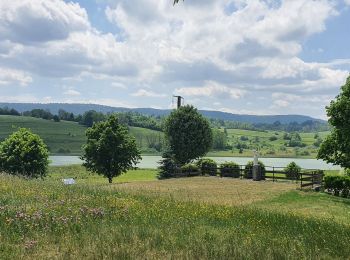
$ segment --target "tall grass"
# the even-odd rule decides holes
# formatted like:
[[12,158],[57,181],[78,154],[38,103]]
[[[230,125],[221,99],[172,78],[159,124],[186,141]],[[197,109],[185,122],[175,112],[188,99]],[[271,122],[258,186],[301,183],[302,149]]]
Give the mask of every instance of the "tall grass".
[[241,207],[229,207],[189,202],[183,202],[170,199],[150,197],[105,190],[95,186],[83,185],[65,187],[56,181],[27,181],[14,177],[2,175],[0,179],[0,258],[8,259],[35,258],[100,259],[104,258],[137,259],[189,258],[200,259],[225,259],[229,258],[252,259],[264,259],[307,258],[314,259],[347,258],[350,254],[350,227],[325,220],[305,218],[295,215]]

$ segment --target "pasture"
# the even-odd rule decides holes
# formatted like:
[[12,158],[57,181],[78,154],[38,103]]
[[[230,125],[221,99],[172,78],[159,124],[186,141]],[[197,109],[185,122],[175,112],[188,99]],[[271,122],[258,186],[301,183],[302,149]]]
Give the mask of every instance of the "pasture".
[[[8,116],[0,115],[0,142],[6,138],[19,128],[28,128],[34,133],[39,135],[44,141],[49,148],[51,154],[58,154],[80,155],[82,151],[81,148],[86,142],[85,130],[88,128],[75,122],[62,121],[57,122],[36,118],[20,116]],[[134,136],[137,144],[143,154],[154,154],[159,152],[154,147],[163,143],[163,133],[161,132],[143,128],[134,127],[130,127],[130,134]]]
[[[4,259],[32,258],[85,259],[117,258],[128,259],[162,259],[166,258],[225,259],[229,258],[252,259],[294,259],[298,258],[319,259],[344,259],[350,255],[348,243],[350,239],[350,204],[348,200],[319,193],[298,191],[295,184],[291,182],[258,182],[212,177],[200,177],[157,181],[155,170],[143,170],[131,171],[124,175],[114,179],[114,184],[110,185],[101,177],[89,174],[80,166],[51,167],[49,176],[44,180],[27,180],[0,174],[0,256]],[[73,186],[63,186],[60,179],[64,177],[75,177],[78,183]]]

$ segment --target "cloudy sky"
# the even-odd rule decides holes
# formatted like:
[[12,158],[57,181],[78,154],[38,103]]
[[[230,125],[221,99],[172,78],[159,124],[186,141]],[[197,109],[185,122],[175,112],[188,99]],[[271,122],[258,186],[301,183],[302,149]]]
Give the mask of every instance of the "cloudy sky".
[[350,0],[187,0],[173,7],[172,0],[78,0],[71,1],[54,0],[0,0],[0,102],[55,102],[94,103],[114,106],[168,108],[172,106],[172,94],[185,96],[185,103],[190,103],[202,109],[217,110],[238,113],[261,114],[303,114],[325,119],[324,108],[339,91],[350,71]]

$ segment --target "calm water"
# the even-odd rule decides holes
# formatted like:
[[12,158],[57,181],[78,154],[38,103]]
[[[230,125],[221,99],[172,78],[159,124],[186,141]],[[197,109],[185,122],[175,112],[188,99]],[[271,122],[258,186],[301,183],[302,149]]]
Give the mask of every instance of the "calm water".
[[[341,169],[340,167],[325,163],[324,161],[313,159],[304,159],[282,158],[261,158],[260,160],[267,166],[284,167],[288,164],[293,161],[303,168],[308,169],[338,170]],[[62,166],[82,163],[78,156],[51,156],[50,158],[52,166]],[[137,166],[140,168],[157,168],[158,166],[157,162],[162,158],[159,156],[144,156],[141,162]],[[241,165],[245,164],[253,158],[241,157],[208,157],[219,163],[227,161],[232,161]]]

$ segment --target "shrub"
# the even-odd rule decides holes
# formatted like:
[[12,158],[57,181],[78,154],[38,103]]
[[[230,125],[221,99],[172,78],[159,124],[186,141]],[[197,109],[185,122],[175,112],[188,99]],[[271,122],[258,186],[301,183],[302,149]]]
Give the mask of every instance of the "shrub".
[[57,151],[57,153],[63,154],[67,154],[71,153],[70,149],[67,148],[67,149],[61,147],[61,149],[60,147]]
[[331,192],[336,196],[339,196],[340,194],[344,197],[349,197],[350,189],[350,177],[346,176],[334,175],[328,175],[330,176],[325,176],[324,181],[325,186],[324,184],[325,189],[326,189]]
[[225,162],[220,165],[220,176],[223,177],[228,177],[239,178],[240,176],[240,169],[239,165],[233,162]]
[[349,177],[350,177],[350,169],[345,169],[345,170],[344,174]]
[[286,174],[286,177],[289,179],[297,180],[300,179],[301,167],[296,164],[295,162],[292,162],[288,164],[284,170]]
[[[251,179],[253,178],[253,169],[254,163],[253,161],[249,161],[246,165],[244,171],[244,178]],[[265,171],[266,173],[265,165],[260,161],[258,162],[261,168],[262,178],[263,179],[265,179]]]
[[197,165],[193,164],[186,164],[181,167],[181,170],[182,174],[186,174],[188,176],[199,176],[200,172],[199,167]]
[[200,159],[196,164],[201,171],[202,175],[203,175],[207,174],[212,176],[216,176],[217,172],[217,164],[214,160],[210,159]]
[[16,175],[16,174],[31,178],[35,178],[47,176],[46,175],[49,162],[48,157],[49,157],[49,153],[46,146],[41,138],[37,135],[24,128],[22,128],[15,132],[0,144],[0,170],[10,174]]
[[164,179],[171,178],[175,177],[177,172],[178,172],[178,168],[173,158],[173,156],[172,152],[168,149],[162,154],[162,158],[161,161],[159,161],[160,166],[158,167],[159,171],[158,175],[158,179]]
[[275,136],[272,136],[268,139],[271,141],[275,141],[279,139]]

